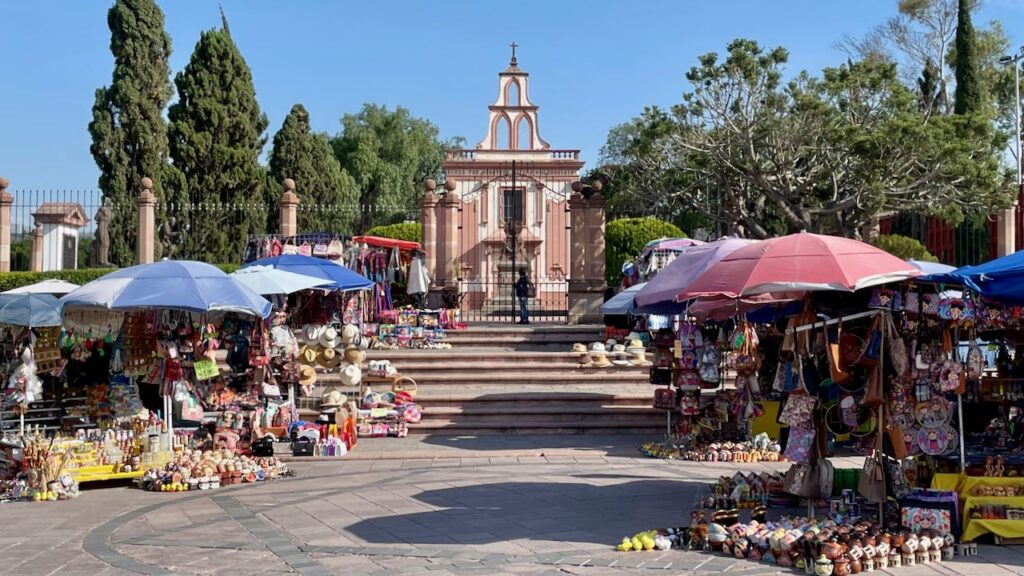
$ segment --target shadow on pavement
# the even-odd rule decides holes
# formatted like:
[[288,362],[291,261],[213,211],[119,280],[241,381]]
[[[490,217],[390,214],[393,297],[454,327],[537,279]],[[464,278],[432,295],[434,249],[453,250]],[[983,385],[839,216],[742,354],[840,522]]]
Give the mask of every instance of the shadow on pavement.
[[642,480],[609,485],[597,485],[580,483],[511,482],[426,491],[412,497],[441,510],[366,519],[346,528],[354,535],[372,544],[483,544],[513,540],[554,541],[600,545],[615,545],[625,536],[653,528],[687,525],[702,483],[690,481],[656,480]]

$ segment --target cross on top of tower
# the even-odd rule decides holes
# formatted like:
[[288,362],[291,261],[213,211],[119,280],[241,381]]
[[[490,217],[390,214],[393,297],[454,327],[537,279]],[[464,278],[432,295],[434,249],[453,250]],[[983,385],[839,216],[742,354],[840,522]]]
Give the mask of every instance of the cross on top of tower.
[[517,66],[516,49],[519,45],[513,41],[510,45],[512,50],[512,54],[510,62],[510,66]]

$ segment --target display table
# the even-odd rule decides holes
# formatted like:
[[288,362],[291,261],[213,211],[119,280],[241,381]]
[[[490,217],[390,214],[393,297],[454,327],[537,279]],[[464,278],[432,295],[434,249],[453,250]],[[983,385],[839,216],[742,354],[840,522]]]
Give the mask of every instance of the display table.
[[984,534],[991,533],[1003,538],[1024,538],[1024,520],[996,519],[971,519],[971,509],[985,505],[1001,505],[1024,508],[1024,496],[979,496],[973,495],[974,489],[979,486],[1024,486],[1024,478],[1018,477],[983,477],[965,476],[960,479],[958,491],[963,507],[962,515],[964,526],[961,540],[965,542],[971,541]]

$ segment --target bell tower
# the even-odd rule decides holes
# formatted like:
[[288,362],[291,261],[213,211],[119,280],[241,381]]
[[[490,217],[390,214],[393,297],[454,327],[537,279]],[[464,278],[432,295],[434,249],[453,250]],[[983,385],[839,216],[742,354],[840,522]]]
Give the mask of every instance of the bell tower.
[[538,123],[538,106],[531,102],[529,90],[529,74],[518,67],[516,55],[517,45],[514,41],[511,45],[512,54],[508,68],[499,73],[499,88],[497,100],[489,108],[488,132],[482,141],[476,145],[476,150],[516,150],[537,151],[550,149],[550,145],[540,137]]

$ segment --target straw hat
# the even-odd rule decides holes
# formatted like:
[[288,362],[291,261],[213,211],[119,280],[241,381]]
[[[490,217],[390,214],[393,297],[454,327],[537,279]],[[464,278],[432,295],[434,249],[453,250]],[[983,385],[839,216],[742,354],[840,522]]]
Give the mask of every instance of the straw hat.
[[351,344],[355,340],[359,333],[358,327],[353,324],[347,324],[342,328],[341,335],[341,342],[344,344]]
[[320,334],[318,338],[319,344],[325,348],[338,348],[341,344],[341,339],[336,329],[332,326],[327,326]]
[[627,344],[625,348],[626,352],[631,352],[645,351],[646,347],[640,339],[630,339]]
[[606,349],[605,344],[598,342],[592,344],[590,349],[591,353],[605,353]]
[[591,365],[593,361],[589,354],[582,354],[578,357],[578,361],[581,367],[585,367]]
[[609,338],[605,343],[606,347],[610,349],[618,343],[614,338]]
[[318,347],[310,345],[306,345],[301,348],[298,356],[299,362],[305,365],[312,365],[316,363],[319,356],[319,351]]
[[617,344],[612,346],[610,353],[611,355],[619,357],[625,356],[626,354],[625,346],[621,344]]
[[326,369],[332,369],[340,364],[341,359],[338,355],[336,350],[333,347],[323,348],[318,357],[318,361],[320,365]]
[[340,380],[343,385],[352,387],[357,386],[361,383],[362,373],[360,367],[354,364],[349,364],[342,369],[340,375]]
[[299,368],[299,385],[304,386],[314,385],[317,380],[317,374],[315,370],[312,366],[304,365]]
[[626,338],[626,341],[642,341],[642,339],[641,335],[637,332],[633,331],[628,334]]
[[361,365],[365,359],[365,353],[355,347],[351,346],[344,351],[344,361],[350,364]]
[[572,347],[571,353],[576,354],[586,354],[587,350],[585,345],[581,343],[575,343]]
[[640,351],[632,353],[632,357],[629,359],[629,363],[634,366],[650,366],[651,362],[647,360],[645,351]]
[[321,408],[337,408],[343,406],[347,403],[347,396],[336,390],[332,390],[321,397]]
[[316,343],[323,330],[323,326],[316,324],[305,324],[302,329],[303,335],[307,343],[313,344]]
[[599,368],[605,368],[612,365],[605,353],[598,353],[593,355],[593,362],[592,366]]

